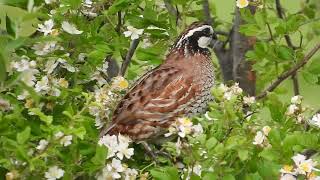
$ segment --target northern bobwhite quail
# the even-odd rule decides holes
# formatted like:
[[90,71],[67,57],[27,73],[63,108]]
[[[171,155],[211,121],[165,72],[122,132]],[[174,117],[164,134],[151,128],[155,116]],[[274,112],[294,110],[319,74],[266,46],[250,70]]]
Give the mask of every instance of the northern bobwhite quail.
[[210,57],[211,54],[208,48],[212,40],[216,38],[215,34],[211,26],[203,23],[193,23],[178,38],[166,57],[164,63],[143,75],[137,82],[128,92],[120,102],[114,112],[112,120],[108,127],[103,130],[100,135],[102,136],[106,134],[115,135],[120,134],[129,136],[133,141],[145,141],[154,140],[165,133],[171,124],[180,116],[191,116],[204,111],[208,103],[212,98],[210,90],[214,83],[213,65]]

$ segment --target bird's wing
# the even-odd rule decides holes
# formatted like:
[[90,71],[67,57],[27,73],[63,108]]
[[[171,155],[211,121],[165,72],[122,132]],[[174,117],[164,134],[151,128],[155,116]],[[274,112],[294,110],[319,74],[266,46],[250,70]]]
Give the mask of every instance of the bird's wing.
[[182,73],[182,70],[176,67],[161,67],[161,66],[146,74],[138,82],[119,103],[113,115],[113,119],[109,127],[103,132],[107,133],[111,131],[115,133],[122,133],[122,130],[125,131],[142,122],[152,124],[155,126],[169,126],[168,121],[173,121],[176,116],[184,113],[183,111],[188,104],[192,100],[199,89],[195,84],[194,86],[192,76]]

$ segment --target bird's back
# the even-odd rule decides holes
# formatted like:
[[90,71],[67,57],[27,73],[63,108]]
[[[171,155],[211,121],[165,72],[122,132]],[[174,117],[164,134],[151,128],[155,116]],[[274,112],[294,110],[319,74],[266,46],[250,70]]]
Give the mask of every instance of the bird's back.
[[124,134],[129,136],[135,140],[141,140],[155,138],[164,133],[167,128],[174,122],[177,117],[182,116],[188,116],[196,114],[203,111],[211,97],[210,92],[213,82],[212,64],[210,58],[200,55],[187,59],[178,52],[173,55],[168,57],[165,63],[150,71],[140,78],[136,84],[124,97],[120,102],[114,112],[112,121],[107,130],[109,134]]
[[194,115],[203,111],[207,107],[207,102],[211,100],[210,90],[214,81],[213,68],[208,47],[211,41],[215,36],[214,32],[211,26],[201,23],[195,23],[191,25],[180,35],[171,49],[163,64],[147,73],[138,80],[136,84],[132,87],[120,102],[113,114],[112,121],[107,128],[102,131],[101,135],[110,134],[122,134],[128,136],[135,141],[146,140],[152,140],[157,138],[165,132],[171,124],[175,121],[177,117]]

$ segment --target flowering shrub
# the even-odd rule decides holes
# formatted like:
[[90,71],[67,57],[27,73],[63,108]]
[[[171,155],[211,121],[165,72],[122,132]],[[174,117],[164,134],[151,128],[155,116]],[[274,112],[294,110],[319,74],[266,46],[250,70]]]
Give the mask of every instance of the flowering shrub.
[[[283,102],[279,92],[270,92],[265,99],[259,100],[252,96],[247,95],[238,83],[224,84],[218,75],[216,86],[211,90],[215,100],[209,104],[208,111],[195,117],[179,117],[170,127],[164,136],[173,139],[160,145],[149,144],[156,157],[152,157],[142,144],[135,143],[128,137],[121,135],[106,135],[100,138],[98,133],[111,119],[112,113],[120,99],[139,76],[148,69],[161,63],[169,46],[182,28],[175,21],[191,21],[192,18],[203,19],[198,10],[199,0],[174,1],[172,4],[183,10],[180,17],[175,18],[170,12],[170,2],[154,0],[117,0],[113,1],[73,0],[30,0],[28,1],[6,1],[5,5],[0,4],[0,10],[7,13],[0,20],[5,23],[0,32],[0,146],[0,177],[4,177],[8,180],[17,179],[127,179],[231,179],[320,179],[319,166],[320,157],[318,153],[319,143],[320,113],[304,103],[303,96],[298,95],[291,98],[291,102]],[[248,36],[258,36],[260,40],[246,56],[249,61],[261,59],[252,66],[262,80],[256,84],[259,91],[275,77],[279,70],[286,70],[293,63],[288,61],[303,56],[304,48],[294,51],[281,44],[281,39],[274,36],[267,40],[268,30],[264,27],[271,24],[279,35],[300,31],[298,27],[292,27],[307,18],[312,20],[319,15],[316,3],[306,4],[300,15],[290,16],[288,20],[276,20],[272,13],[274,1],[257,1],[237,0],[234,5],[241,10],[241,14],[248,24],[242,26],[239,31]],[[303,72],[305,79],[314,85],[319,83],[319,62],[312,61],[312,65]],[[245,8],[249,6],[256,6],[258,11],[256,15],[249,15]],[[120,69],[115,65],[127,60],[132,60],[127,68],[123,62]],[[138,46],[132,59],[129,54],[134,44]],[[308,36],[312,38],[320,33],[314,28],[316,32],[309,32]],[[280,69],[274,70],[268,67],[275,64]],[[16,11],[22,14],[17,18],[13,15]],[[318,28],[320,23],[314,23]]]

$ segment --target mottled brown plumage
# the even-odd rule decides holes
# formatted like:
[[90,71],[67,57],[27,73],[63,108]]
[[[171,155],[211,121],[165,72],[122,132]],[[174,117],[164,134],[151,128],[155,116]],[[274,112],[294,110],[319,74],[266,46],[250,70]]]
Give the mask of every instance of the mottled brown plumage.
[[210,52],[207,47],[208,43],[207,41],[211,41],[214,33],[210,26],[198,23],[194,23],[188,29],[183,32],[172,47],[163,64],[148,72],[138,80],[136,84],[132,87],[120,102],[114,112],[111,124],[101,134],[121,134],[130,136],[134,141],[152,140],[165,133],[167,129],[175,120],[178,116],[191,116],[205,110],[207,102],[211,100],[210,89],[214,83],[213,66],[210,56]]

